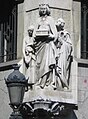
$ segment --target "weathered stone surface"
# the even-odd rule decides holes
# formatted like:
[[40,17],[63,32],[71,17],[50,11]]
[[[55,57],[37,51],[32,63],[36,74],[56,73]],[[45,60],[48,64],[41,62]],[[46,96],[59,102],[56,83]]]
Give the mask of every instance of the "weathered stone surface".
[[81,32],[80,27],[81,29],[81,18],[80,20],[81,16],[81,6],[80,2],[76,2],[74,1],[72,5],[72,25],[73,29],[72,27],[73,31],[73,39],[74,49],[74,53],[75,57],[80,58],[80,52],[81,48],[80,44],[82,43],[80,43],[81,35],[80,37]]
[[[17,29],[17,40],[18,38],[17,43],[17,58],[21,58],[22,56],[22,48],[23,44],[24,30],[24,8],[23,4],[19,4],[21,5],[18,5],[18,17],[17,26],[18,24]],[[20,43],[20,48],[19,46]]]
[[12,110],[9,105],[9,98],[7,89],[4,79],[5,76],[6,78],[11,71],[5,71],[7,72],[4,71],[2,72],[0,72],[0,118],[3,119],[9,118],[10,115]]
[[[18,37],[19,40],[16,42],[18,43],[17,46],[17,53],[18,51],[17,56],[18,58],[22,58],[23,54],[22,52],[23,40],[23,34],[19,34]],[[20,48],[19,46],[20,43]]]
[[50,5],[50,7],[60,8],[65,9],[71,10],[71,6],[72,8],[71,4],[72,0],[62,0],[64,1],[60,0],[59,1],[57,0],[47,0],[49,1],[45,0],[40,0],[34,1],[36,0],[32,0],[28,1],[30,0],[25,0],[26,11],[29,10],[33,9],[38,8],[38,5],[42,3],[45,3]]

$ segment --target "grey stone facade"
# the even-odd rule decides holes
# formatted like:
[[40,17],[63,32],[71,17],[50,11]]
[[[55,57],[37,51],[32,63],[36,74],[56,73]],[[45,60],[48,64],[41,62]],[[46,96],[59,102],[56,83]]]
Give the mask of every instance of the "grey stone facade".
[[[74,47],[74,56],[77,67],[75,67],[73,72],[76,72],[77,81],[78,83],[77,92],[78,106],[78,110],[77,110],[73,112],[69,113],[67,117],[63,117],[63,119],[87,119],[88,115],[88,105],[87,107],[88,101],[88,65],[88,61],[80,59],[80,51],[81,31],[80,33],[81,27],[81,23],[80,25],[81,17],[81,3],[70,0],[48,0],[48,2],[51,8],[51,14],[54,18],[56,20],[60,17],[64,19],[66,23],[66,29],[70,32],[72,40]],[[36,19],[38,16],[38,5],[41,1],[42,0],[37,0],[36,2],[33,0],[25,0],[23,4],[18,5],[18,25],[17,42],[17,51],[18,59],[21,59],[22,57],[22,49],[23,39],[26,34],[27,34],[26,31],[29,25],[34,24]],[[4,71],[1,71],[0,74],[0,119],[8,119],[11,112],[12,111],[10,107],[9,106],[9,102],[7,90],[4,79],[4,77],[7,77],[8,75],[12,70],[8,70]],[[14,64],[16,62],[20,62],[18,61],[15,61],[7,63],[0,64],[0,67],[2,67],[6,65]],[[20,43],[20,48],[19,46]],[[75,73],[74,74],[75,76]],[[75,88],[75,85],[74,86]]]

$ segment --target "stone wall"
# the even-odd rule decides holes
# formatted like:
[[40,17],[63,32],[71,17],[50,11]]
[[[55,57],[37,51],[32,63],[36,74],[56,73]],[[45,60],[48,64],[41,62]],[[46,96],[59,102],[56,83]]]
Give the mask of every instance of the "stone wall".
[[81,45],[80,47],[81,43],[80,41],[81,39],[81,3],[79,2],[74,2],[76,1],[72,2],[72,25],[71,23],[72,30],[71,35],[72,33],[72,39],[74,47],[74,57],[79,58],[80,58],[80,53]]
[[77,119],[87,119],[88,117],[88,61],[86,60],[78,60],[79,64],[78,62],[78,111],[76,111]]
[[24,3],[20,4],[18,6],[18,14],[17,27],[17,58],[21,58],[22,56],[22,48],[23,44],[24,32]]
[[7,89],[4,79],[4,77],[7,77],[8,75],[11,71],[12,70],[7,70],[9,71],[4,71],[0,72],[0,119],[8,119],[10,114],[11,114],[12,109],[10,108],[9,103],[9,98]]

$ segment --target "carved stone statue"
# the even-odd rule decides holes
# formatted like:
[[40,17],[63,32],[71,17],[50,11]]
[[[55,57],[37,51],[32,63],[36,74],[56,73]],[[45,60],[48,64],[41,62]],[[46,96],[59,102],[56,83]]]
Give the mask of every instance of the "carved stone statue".
[[53,82],[53,83],[56,88],[60,87],[64,88],[69,89],[69,83],[70,75],[70,71],[72,59],[72,45],[70,37],[70,34],[64,29],[65,21],[61,18],[59,18],[56,23],[57,31],[57,39],[55,43],[56,45],[57,50],[56,63],[56,72],[57,76],[55,80],[55,82]]
[[35,75],[36,79],[36,84],[40,86],[42,88],[44,88],[46,86],[50,85],[50,84],[52,81],[53,75],[52,77],[53,73],[53,70],[55,66],[56,61],[55,60],[55,50],[56,52],[55,47],[56,49],[54,42],[54,41],[56,37],[57,32],[56,27],[54,23],[54,21],[52,17],[50,15],[49,5],[47,4],[40,4],[39,7],[39,17],[37,21],[36,26],[34,31],[34,35],[33,35],[35,39],[34,43],[36,54],[36,74],[35,72],[36,76]]
[[35,27],[30,26],[28,30],[28,32],[29,36],[28,36],[24,39],[23,50],[24,60],[27,70],[26,69],[26,74],[29,78],[29,83],[32,83],[36,85],[34,86],[38,86],[43,89],[47,86],[47,87],[49,86],[53,87],[54,90],[63,89],[69,89],[69,83],[71,66],[72,58],[72,45],[70,37],[70,35],[64,28],[65,23],[63,19],[58,19],[55,24],[53,19],[50,14],[49,4],[40,4],[39,7],[39,17],[37,20]]
[[[26,75],[29,79],[28,84],[29,91],[25,93],[23,108],[24,114],[26,113],[27,114],[28,112],[28,116],[32,114],[35,114],[39,112],[38,118],[40,116],[40,111],[44,110],[45,115],[49,113],[50,114],[56,115],[63,114],[63,112],[69,111],[68,109],[72,110],[73,106],[73,104],[78,100],[76,99],[74,103],[74,100],[75,96],[74,96],[77,92],[77,91],[73,89],[73,83],[73,78],[69,78],[74,75],[69,73],[71,73],[72,54],[72,45],[70,35],[65,29],[64,27],[65,25],[65,21],[61,18],[58,19],[55,24],[53,17],[52,19],[51,15],[50,10],[48,4],[40,4],[39,7],[39,17],[36,22],[34,27],[30,26],[28,30],[28,36],[24,38],[23,48],[23,52],[24,62],[26,69]],[[72,81],[72,85],[71,86],[69,81]],[[74,80],[76,85],[77,78],[76,80]],[[72,86],[72,91],[71,89],[70,87]],[[71,104],[72,102],[72,106],[71,108]],[[74,67],[74,62],[73,65]],[[67,107],[66,105],[67,102]]]
[[23,57],[26,68],[26,72],[25,70],[26,74],[26,78],[27,76],[29,78],[29,82],[34,83],[34,67],[35,63],[34,65],[36,59],[35,58],[35,50],[33,44],[33,35],[34,27],[32,24],[30,27],[29,25],[28,31],[28,35],[24,38],[23,45]]

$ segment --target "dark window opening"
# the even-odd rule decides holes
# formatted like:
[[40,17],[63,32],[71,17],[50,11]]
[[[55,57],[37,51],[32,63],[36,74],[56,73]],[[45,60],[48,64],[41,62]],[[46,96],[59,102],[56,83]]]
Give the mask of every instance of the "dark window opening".
[[88,59],[88,2],[85,0],[81,2],[81,58],[86,59]]
[[[15,60],[17,57],[17,5],[16,5],[12,3],[8,5],[9,4],[6,4],[4,5],[2,4],[5,8],[3,11],[3,8],[0,16],[0,63],[2,62],[6,62],[11,60]],[[6,5],[8,6],[5,7],[5,6]]]

